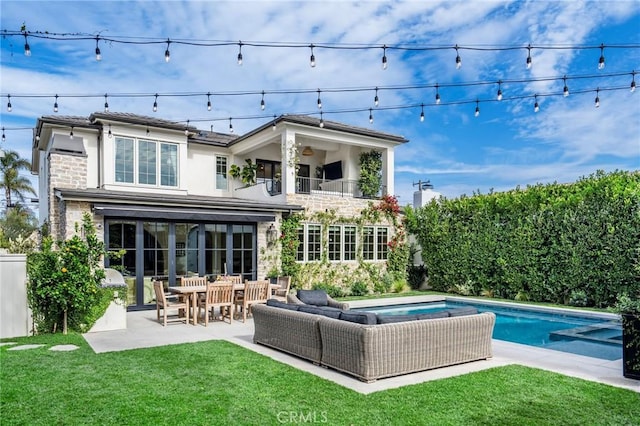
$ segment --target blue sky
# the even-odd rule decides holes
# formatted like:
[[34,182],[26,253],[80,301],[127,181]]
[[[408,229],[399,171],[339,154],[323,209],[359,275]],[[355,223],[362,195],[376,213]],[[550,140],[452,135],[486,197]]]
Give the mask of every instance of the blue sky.
[[[29,38],[32,56],[23,55],[24,36],[1,38],[0,122],[7,130],[0,148],[16,150],[30,160],[31,130],[39,116],[53,114],[54,94],[60,94],[58,114],[87,116],[103,109],[104,98],[82,95],[282,91],[286,89],[309,89],[313,93],[265,95],[266,110],[260,111],[260,96],[213,96],[211,112],[206,110],[206,97],[160,97],[156,114],[152,110],[153,97],[109,97],[110,111],[127,112],[180,121],[188,120],[201,129],[228,130],[228,117],[268,116],[290,113],[317,113],[315,89],[380,88],[378,108],[373,104],[374,91],[322,93],[324,118],[401,135],[411,141],[396,150],[396,192],[403,206],[412,202],[413,182],[430,180],[437,191],[450,198],[547,182],[570,182],[599,170],[640,170],[640,91],[629,92],[633,70],[640,71],[640,1],[526,1],[500,2],[414,1],[234,2],[1,1],[1,30],[18,31],[23,23],[32,31],[133,39],[246,42],[377,46],[450,47],[419,51],[388,49],[388,69],[381,69],[381,48],[351,50],[315,48],[316,67],[309,66],[310,49],[243,46],[243,66],[237,64],[238,45],[208,48],[171,44],[171,62],[164,62],[165,44],[100,43],[102,61],[95,61],[96,40],[78,41]],[[240,134],[263,124],[269,119],[233,120],[234,132]],[[605,44],[606,68],[598,70],[599,45]],[[528,45],[544,47],[531,50],[532,68],[525,67]],[[569,78],[570,96],[562,97],[565,74]],[[459,70],[455,67],[456,43],[463,63]],[[355,113],[332,114],[332,110],[365,109]],[[435,83],[443,103],[435,106]],[[496,101],[498,87],[503,91],[504,100]],[[398,86],[422,86],[412,90],[399,90]],[[9,93],[13,109],[9,114],[6,108]],[[425,121],[418,120],[424,103]],[[594,106],[596,94],[600,99],[600,108]],[[540,111],[534,112],[534,101],[538,100]],[[374,123],[368,122],[371,107]],[[45,97],[22,97],[28,95],[50,95]],[[481,115],[473,116],[477,105]]]

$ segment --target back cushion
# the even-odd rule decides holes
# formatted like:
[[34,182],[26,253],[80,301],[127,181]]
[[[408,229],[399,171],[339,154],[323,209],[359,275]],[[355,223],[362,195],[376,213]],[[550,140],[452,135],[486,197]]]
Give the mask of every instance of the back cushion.
[[410,321],[419,320],[419,314],[413,314],[411,315],[379,315],[377,319],[377,324],[383,324],[403,322]]
[[460,308],[448,309],[449,314],[449,316],[453,317],[457,316],[470,315],[477,314],[478,310],[474,307],[462,307]]
[[377,315],[372,312],[364,312],[346,311],[342,311],[339,318],[341,320],[362,324],[372,325],[377,323]]
[[299,305],[292,304],[288,304],[276,299],[268,299],[266,304],[269,306],[281,308],[291,310],[298,310]]
[[298,311],[312,314],[321,315],[336,319],[339,318],[341,311],[336,309],[327,309],[327,307],[323,307],[308,305],[298,305]]
[[447,311],[437,311],[439,312],[417,314],[420,320],[427,319],[444,318],[449,317],[449,312]]
[[298,290],[297,295],[298,299],[304,303],[309,305],[324,306],[328,305],[327,293],[322,290]]

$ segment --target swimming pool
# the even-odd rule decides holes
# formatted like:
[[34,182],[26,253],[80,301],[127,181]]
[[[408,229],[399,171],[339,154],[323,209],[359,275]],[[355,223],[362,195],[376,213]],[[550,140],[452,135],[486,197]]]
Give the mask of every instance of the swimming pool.
[[620,322],[608,316],[599,317],[595,315],[582,316],[581,314],[557,311],[545,311],[538,309],[530,309],[505,305],[460,302],[447,300],[446,302],[434,302],[354,309],[358,310],[374,312],[380,315],[401,315],[434,312],[446,309],[473,306],[480,312],[492,312],[496,314],[496,322],[492,338],[501,340],[608,360],[616,360],[622,358],[622,334]]

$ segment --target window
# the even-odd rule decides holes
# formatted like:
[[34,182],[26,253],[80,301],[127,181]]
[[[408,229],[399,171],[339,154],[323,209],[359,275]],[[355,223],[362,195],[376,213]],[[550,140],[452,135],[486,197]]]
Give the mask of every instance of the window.
[[158,186],[177,187],[178,183],[177,173],[178,169],[178,144],[161,143],[149,140],[138,140],[130,138],[115,137],[115,181],[117,182]]
[[126,138],[116,137],[115,140],[115,151],[116,155],[115,160],[115,178],[116,182],[134,183],[134,140]]
[[307,261],[319,261],[321,258],[321,225],[307,225]]
[[389,231],[387,227],[374,227],[371,226],[363,228],[363,260],[386,260],[388,252],[388,237]]
[[304,254],[305,240],[305,236],[304,227],[302,227],[297,229],[298,244],[296,254],[296,260],[299,261],[305,261]]
[[217,156],[216,159],[216,189],[221,190],[228,190],[227,164],[227,157]]
[[376,229],[377,233],[377,254],[376,258],[379,260],[386,260],[388,251],[388,229],[386,228],[380,227]]
[[341,226],[330,226],[328,232],[328,256],[329,260],[337,261],[341,260]]
[[363,253],[363,260],[375,260],[374,227],[363,227],[363,248],[362,246]]
[[343,228],[344,232],[344,253],[343,260],[348,261],[356,259],[356,252],[357,248],[356,243],[356,226],[346,226]]

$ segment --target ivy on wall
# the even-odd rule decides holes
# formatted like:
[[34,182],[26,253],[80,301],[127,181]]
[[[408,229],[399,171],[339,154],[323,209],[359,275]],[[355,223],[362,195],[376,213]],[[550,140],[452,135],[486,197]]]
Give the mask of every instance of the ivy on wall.
[[[395,288],[397,290],[406,288],[409,251],[405,228],[400,217],[401,210],[395,197],[386,195],[378,202],[370,202],[368,208],[364,209],[358,217],[346,217],[338,216],[335,210],[310,214],[306,213],[297,213],[283,219],[281,226],[281,268],[283,275],[293,276],[292,286],[296,288],[323,288],[334,297],[354,293],[363,293],[363,287],[370,291],[387,292]],[[356,226],[358,235],[357,264],[328,261],[328,228],[337,224],[352,224]],[[388,224],[391,228],[390,239],[388,243],[388,257],[386,262],[366,262],[362,257],[362,235],[364,226],[376,225],[382,223]],[[312,222],[322,225],[322,252],[320,261],[303,263],[297,262],[298,230],[304,222]]]

